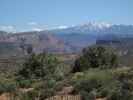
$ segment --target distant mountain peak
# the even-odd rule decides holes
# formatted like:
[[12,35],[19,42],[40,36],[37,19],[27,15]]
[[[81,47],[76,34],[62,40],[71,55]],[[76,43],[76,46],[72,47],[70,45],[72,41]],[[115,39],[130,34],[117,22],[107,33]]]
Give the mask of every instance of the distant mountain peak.
[[112,24],[106,22],[102,22],[90,21],[91,22],[84,23],[79,26],[81,26],[86,27],[84,26],[92,28],[93,29],[99,29],[108,28],[112,26]]

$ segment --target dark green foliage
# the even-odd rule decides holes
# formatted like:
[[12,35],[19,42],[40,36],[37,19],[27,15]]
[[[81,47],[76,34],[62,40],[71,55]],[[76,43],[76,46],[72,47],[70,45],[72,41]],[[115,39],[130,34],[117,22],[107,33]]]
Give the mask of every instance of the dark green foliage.
[[133,70],[131,69],[119,68],[117,69],[113,69],[103,70],[99,69],[91,70],[88,71],[83,73],[83,75],[79,77],[74,77],[72,80],[72,84],[74,87],[76,95],[77,94],[81,94],[84,100],[88,100],[89,97],[89,100],[95,100],[93,99],[97,97],[102,98],[107,98],[107,100],[132,100],[133,98]]
[[[13,96],[11,100],[18,100],[19,97],[19,100],[35,100],[36,97],[37,99],[38,93],[37,91],[33,91],[23,92],[17,91],[19,92],[16,92]],[[38,100],[39,100],[39,99],[38,98]]]
[[40,99],[44,100],[46,98],[53,96],[55,93],[55,89],[56,81],[53,79],[45,81],[44,81],[42,85],[40,87],[36,88],[39,92],[40,94]]
[[27,79],[28,80],[24,79],[21,79],[21,78],[17,80],[17,85],[18,83],[19,87],[24,88],[30,88],[32,84],[32,81]]
[[27,60],[24,64],[24,66],[18,73],[18,75],[26,79],[35,79],[48,78],[53,74],[55,70],[57,65],[58,65],[58,63],[57,59],[53,56],[49,54],[45,53],[40,53],[42,54],[32,54]]
[[85,91],[81,91],[80,93],[82,100],[95,100],[95,93],[91,92],[92,93],[89,93]]
[[[115,77],[113,77],[121,83],[121,87],[120,91],[114,91],[109,94],[113,93],[112,94],[110,97],[112,98],[109,100],[121,100],[119,99],[124,100],[132,100],[133,98],[133,93],[132,95],[133,91],[133,70],[130,68],[126,68],[124,69],[125,68],[118,70],[114,71],[114,73],[113,73]],[[111,99],[114,98],[116,99]]]
[[15,82],[6,80],[2,80],[4,81],[0,81],[0,94],[1,94],[6,92],[7,94],[7,92],[10,93],[15,91],[17,87]]
[[109,47],[99,46],[94,46],[86,48],[82,51],[82,55],[75,61],[74,69],[73,67],[73,72],[77,72],[86,70],[90,68],[99,68],[103,69],[104,67],[104,69],[109,68],[113,68],[118,66],[118,63],[117,56],[112,49],[108,48]]
[[113,82],[112,79],[113,81],[113,77],[109,71],[92,70],[91,70],[83,74],[80,78],[76,78],[72,79],[72,85],[74,86],[75,90],[75,92],[81,94],[84,99],[85,100],[89,100],[85,97],[89,97],[90,99],[91,100],[95,100],[92,98],[98,97],[96,96],[103,97],[104,97],[105,94],[101,93],[103,89],[101,88],[104,88]]

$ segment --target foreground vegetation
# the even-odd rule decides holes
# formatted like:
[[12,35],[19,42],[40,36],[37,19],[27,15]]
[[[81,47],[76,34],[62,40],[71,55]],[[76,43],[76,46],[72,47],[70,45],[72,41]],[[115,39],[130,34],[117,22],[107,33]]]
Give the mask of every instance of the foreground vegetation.
[[[1,73],[0,78],[0,94],[7,93],[11,94],[11,96],[12,100],[44,100],[49,97],[62,94],[63,95],[80,95],[82,98],[82,100],[96,100],[96,98],[106,98],[106,100],[133,100],[133,70],[131,67],[127,67],[120,65],[119,60],[117,55],[113,50],[113,49],[109,47],[99,46],[94,46],[86,48],[85,48],[80,55],[76,59],[74,63],[72,64],[68,64],[64,63],[56,56],[45,52],[38,54],[30,53],[29,56],[25,60],[22,66],[16,71],[12,73]],[[68,88],[69,92],[65,91],[65,93],[61,92],[64,88]]]

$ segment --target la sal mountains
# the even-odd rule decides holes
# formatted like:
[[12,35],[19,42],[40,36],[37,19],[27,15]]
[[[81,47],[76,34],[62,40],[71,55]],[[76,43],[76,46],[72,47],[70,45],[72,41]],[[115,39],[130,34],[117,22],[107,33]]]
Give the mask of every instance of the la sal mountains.
[[[97,43],[101,43],[105,40],[106,42],[119,41],[125,43],[125,39],[127,42],[131,42],[130,46],[133,42],[131,41],[133,38],[133,26],[131,25],[113,25],[102,23],[96,24],[98,23],[86,23],[88,24],[84,24],[70,27],[49,30],[39,31],[20,32],[14,33],[9,33],[4,31],[0,31],[0,54],[1,56],[10,55],[19,55],[26,52],[23,50],[29,47],[32,47],[34,52],[39,52],[46,51],[54,53],[77,53],[81,51],[81,49],[87,46],[92,45]],[[130,38],[130,41],[128,41],[128,38]]]

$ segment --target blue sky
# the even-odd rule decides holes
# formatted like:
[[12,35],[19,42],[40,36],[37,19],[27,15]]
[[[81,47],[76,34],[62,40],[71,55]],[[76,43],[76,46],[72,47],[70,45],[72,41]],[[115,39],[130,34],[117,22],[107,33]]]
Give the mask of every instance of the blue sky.
[[85,23],[89,21],[94,21],[103,22],[103,21],[116,24],[132,24],[133,26],[133,0],[0,0],[0,29],[12,31],[15,30],[19,31],[23,31],[35,29],[38,30],[42,28],[48,28],[55,27],[61,25],[66,26],[77,25],[75,24]]

